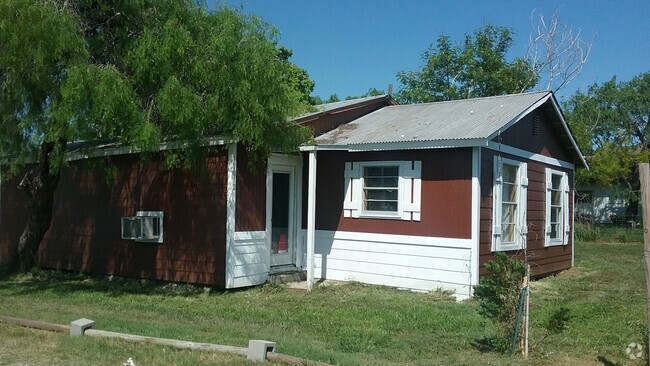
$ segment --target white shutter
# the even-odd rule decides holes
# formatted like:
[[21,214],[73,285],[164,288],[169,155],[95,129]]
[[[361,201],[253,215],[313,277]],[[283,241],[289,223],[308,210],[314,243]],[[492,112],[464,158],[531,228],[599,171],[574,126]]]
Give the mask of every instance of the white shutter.
[[345,187],[345,195],[343,208],[344,210],[344,217],[350,217],[357,218],[359,217],[361,202],[361,184],[360,179],[361,175],[359,163],[350,162],[346,162],[345,165],[344,177]]
[[402,182],[402,200],[403,204],[402,211],[402,219],[407,220],[420,221],[421,201],[421,161],[414,161],[412,162],[405,162],[401,164],[400,171]]
[[545,172],[546,187],[545,204],[545,246],[550,246],[551,224],[550,226],[551,218],[551,203],[552,181],[552,170],[546,167]]
[[493,172],[493,204],[492,227],[492,251],[496,251],[500,245],[501,239],[501,196],[502,192],[501,185],[502,180],[501,171],[502,173],[500,158],[495,156]]
[[519,166],[519,203],[518,201],[519,209],[519,213],[518,222],[519,226],[517,242],[522,249],[526,244],[526,235],[528,232],[528,228],[526,220],[527,216],[527,190],[528,186],[527,167],[527,163],[521,163]]
[[563,173],[562,178],[563,200],[563,211],[564,233],[563,244],[568,246],[568,240],[570,236],[571,228],[570,224],[569,201],[570,185],[569,187],[568,177],[567,173]]

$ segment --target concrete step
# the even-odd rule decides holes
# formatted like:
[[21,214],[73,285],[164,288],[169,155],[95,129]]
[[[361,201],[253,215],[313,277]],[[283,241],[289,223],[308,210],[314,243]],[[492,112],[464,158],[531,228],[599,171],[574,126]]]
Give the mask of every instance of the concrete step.
[[284,272],[271,274],[267,282],[271,284],[276,285],[291,283],[296,282],[306,281],[306,271],[295,270],[290,272]]

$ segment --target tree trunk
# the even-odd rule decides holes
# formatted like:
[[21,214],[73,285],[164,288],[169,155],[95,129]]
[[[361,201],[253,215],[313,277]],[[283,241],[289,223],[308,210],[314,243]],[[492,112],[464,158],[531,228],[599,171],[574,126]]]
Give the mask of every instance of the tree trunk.
[[[22,272],[30,270],[35,265],[35,257],[43,238],[50,226],[52,215],[54,196],[60,177],[60,167],[53,172],[50,165],[52,157],[52,153],[55,149],[56,143],[43,143],[41,149],[38,163],[26,173],[18,187],[27,194],[26,210],[30,213],[24,230],[19,240],[17,248],[17,269]],[[61,146],[66,146],[63,142]]]

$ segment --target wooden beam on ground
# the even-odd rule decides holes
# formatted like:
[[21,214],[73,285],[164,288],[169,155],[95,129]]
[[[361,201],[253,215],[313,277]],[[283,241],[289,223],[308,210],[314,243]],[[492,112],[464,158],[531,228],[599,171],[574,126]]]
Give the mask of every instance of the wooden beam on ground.
[[[639,164],[640,187],[643,222],[644,238],[644,253],[646,272],[646,277],[648,309],[648,344],[650,344],[650,164],[646,163]],[[650,356],[647,363],[650,365]]]
[[17,325],[30,328],[51,331],[55,332],[70,333],[70,327],[66,325],[63,325],[31,320],[25,319],[16,318],[5,316],[0,316],[0,322],[5,323]]

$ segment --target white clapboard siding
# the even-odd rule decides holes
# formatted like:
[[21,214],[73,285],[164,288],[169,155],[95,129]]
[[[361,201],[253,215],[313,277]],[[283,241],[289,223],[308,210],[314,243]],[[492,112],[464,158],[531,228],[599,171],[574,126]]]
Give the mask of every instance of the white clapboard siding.
[[471,273],[470,265],[471,253],[471,239],[461,239],[349,232],[317,231],[315,247],[315,277],[346,281],[353,280],[367,283],[405,288],[420,291],[430,291],[438,289],[453,291],[458,299],[469,298]]
[[252,232],[235,232],[228,253],[229,257],[227,261],[228,265],[227,271],[227,288],[233,288],[257,285],[261,284],[267,281],[269,272],[269,253],[266,241],[266,231],[254,231]]

